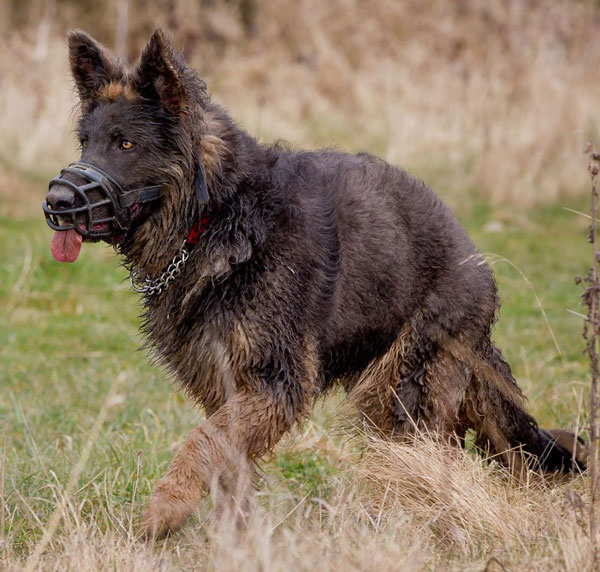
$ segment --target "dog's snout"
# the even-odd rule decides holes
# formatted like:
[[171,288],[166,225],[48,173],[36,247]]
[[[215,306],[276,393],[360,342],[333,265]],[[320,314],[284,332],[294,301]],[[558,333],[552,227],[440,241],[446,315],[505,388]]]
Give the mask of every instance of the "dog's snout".
[[63,210],[72,208],[75,203],[75,196],[72,190],[65,186],[59,185],[53,185],[46,197],[47,205],[53,210]]

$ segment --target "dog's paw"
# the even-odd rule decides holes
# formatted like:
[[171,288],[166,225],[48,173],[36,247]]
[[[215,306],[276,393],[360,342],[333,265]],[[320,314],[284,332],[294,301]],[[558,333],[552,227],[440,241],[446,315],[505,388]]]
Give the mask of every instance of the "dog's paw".
[[143,541],[148,541],[160,539],[175,531],[179,530],[185,523],[196,506],[192,503],[188,503],[181,501],[169,501],[160,495],[153,496],[145,512],[140,525],[139,536]]

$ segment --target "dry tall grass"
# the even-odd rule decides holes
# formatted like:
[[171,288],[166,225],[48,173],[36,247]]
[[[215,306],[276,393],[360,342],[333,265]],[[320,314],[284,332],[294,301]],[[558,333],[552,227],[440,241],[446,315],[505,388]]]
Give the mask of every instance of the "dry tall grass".
[[[57,512],[63,521],[58,534],[51,538],[43,551],[37,551],[34,541],[20,548],[30,559],[10,552],[12,538],[7,538],[0,564],[7,571],[19,570],[104,571],[109,569],[135,571],[159,570],[282,571],[350,571],[491,570],[587,570],[590,563],[589,541],[586,534],[585,495],[581,478],[572,482],[545,484],[534,474],[519,487],[502,469],[465,453],[426,438],[404,445],[364,436],[360,451],[339,460],[346,469],[333,482],[335,494],[327,501],[315,497],[297,500],[284,483],[264,481],[261,494],[256,496],[247,531],[239,535],[225,520],[218,521],[208,507],[199,508],[196,522],[174,538],[154,547],[137,542],[131,517],[137,506],[128,511],[115,507],[110,513],[82,494],[67,498],[59,485],[54,483]],[[88,486],[110,496],[110,478],[99,476]]]
[[[354,150],[370,150],[395,163],[410,166],[431,180],[439,178],[441,193],[475,188],[497,202],[508,201],[524,205],[583,190],[586,181],[576,152],[598,131],[596,108],[600,62],[599,10],[595,4],[566,0],[450,1],[392,0],[360,1],[276,0],[255,3],[252,29],[243,28],[238,2],[197,2],[193,0],[175,0],[168,14],[155,2],[149,10],[134,12],[130,51],[137,54],[148,28],[167,23],[216,96],[228,104],[236,118],[263,139],[285,138],[295,145],[316,146],[329,144]],[[86,23],[89,32],[96,33],[102,29],[71,10],[68,21],[53,22],[48,36],[41,23],[20,34],[7,35],[0,53],[1,156],[25,168],[51,171],[73,155],[73,145],[68,138],[69,112],[73,107],[64,46],[64,28]]]

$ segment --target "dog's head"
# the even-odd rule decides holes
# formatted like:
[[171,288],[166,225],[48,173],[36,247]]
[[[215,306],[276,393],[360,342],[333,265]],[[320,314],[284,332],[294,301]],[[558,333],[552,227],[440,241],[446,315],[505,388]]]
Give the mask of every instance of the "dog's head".
[[58,261],[73,261],[77,258],[82,240],[103,240],[115,244],[138,232],[149,237],[153,220],[156,224],[161,210],[173,210],[173,194],[192,182],[195,170],[196,146],[194,130],[189,126],[198,125],[202,101],[207,97],[204,84],[173,47],[170,38],[158,29],[150,38],[135,69],[127,71],[105,48],[83,32],[76,31],[69,34],[69,49],[71,69],[80,100],[81,114],[78,129],[81,153],[80,159],[51,181],[44,208],[48,224],[56,231],[52,243],[52,253]]

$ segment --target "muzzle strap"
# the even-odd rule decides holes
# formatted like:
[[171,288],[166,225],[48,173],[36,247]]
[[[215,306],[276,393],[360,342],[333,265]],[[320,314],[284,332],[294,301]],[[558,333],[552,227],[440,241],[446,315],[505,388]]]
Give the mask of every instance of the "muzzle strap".
[[163,185],[155,185],[132,190],[121,194],[119,202],[122,207],[130,207],[137,203],[147,202],[158,199],[162,193]]
[[[71,164],[61,171],[60,175],[50,181],[50,191],[54,185],[66,186],[71,189],[78,198],[77,207],[54,209],[45,201],[43,207],[48,225],[55,230],[63,231],[74,229],[84,237],[105,238],[115,235],[117,231],[127,230],[130,226],[133,218],[133,205],[158,200],[163,194],[163,185],[155,185],[124,191],[120,184],[110,175],[94,165],[80,161]],[[197,149],[194,156],[195,167],[194,178],[194,190],[198,206],[198,221],[202,221],[210,202],[205,173]],[[76,183],[64,177],[68,174],[75,175],[84,181],[80,183]],[[90,191],[95,191],[94,203],[90,198]],[[110,211],[99,216],[100,208]]]
[[208,205],[210,198],[203,166],[199,156],[198,150],[195,154],[196,169],[195,170],[194,189],[198,205],[198,216],[201,217],[204,208]]

